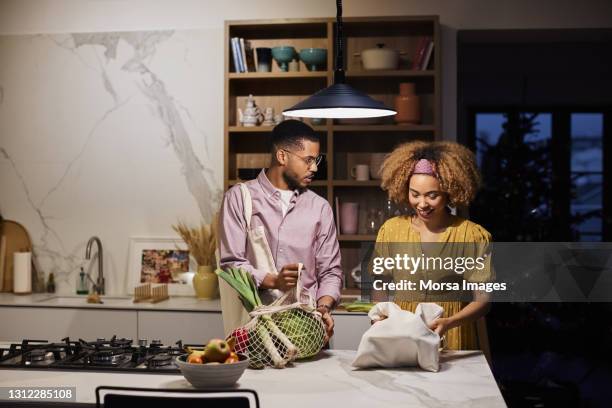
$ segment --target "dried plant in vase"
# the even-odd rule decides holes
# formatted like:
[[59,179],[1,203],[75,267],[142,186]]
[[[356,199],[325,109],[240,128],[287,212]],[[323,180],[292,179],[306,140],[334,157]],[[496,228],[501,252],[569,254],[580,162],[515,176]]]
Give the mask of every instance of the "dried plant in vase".
[[193,256],[198,266],[197,272],[194,276],[193,280],[193,284],[196,295],[199,299],[212,299],[218,297],[218,279],[214,271],[214,266],[216,263],[215,254],[217,243],[217,217],[215,216],[213,222],[210,224],[201,223],[199,227],[191,227],[180,221],[177,225],[173,225],[173,229],[179,234],[189,249],[191,256]]

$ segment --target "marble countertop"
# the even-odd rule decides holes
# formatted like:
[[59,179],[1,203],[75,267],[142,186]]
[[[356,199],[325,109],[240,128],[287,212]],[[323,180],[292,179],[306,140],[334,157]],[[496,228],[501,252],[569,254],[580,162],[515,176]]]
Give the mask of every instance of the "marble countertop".
[[[113,295],[103,296],[103,304],[91,304],[86,302],[86,296],[50,294],[46,293],[23,295],[17,295],[9,293],[0,293],[0,307],[42,307],[100,309],[136,310],[149,311],[179,311],[212,312],[221,313],[221,308],[219,299],[207,300],[201,300],[194,297],[186,296],[172,296],[168,299],[154,304],[144,302],[140,303],[134,303],[131,296]],[[336,310],[332,313],[343,315],[365,315],[365,313],[360,313],[348,312],[344,310]]]
[[[270,368],[263,370],[247,370],[240,379],[236,387],[255,390],[259,395],[261,406],[268,408],[294,408],[324,406],[348,406],[352,408],[393,407],[459,407],[482,408],[507,407],[481,351],[448,351],[441,354],[441,369],[438,373],[427,372],[416,368],[356,370],[350,365],[356,351],[330,350],[321,353],[315,360],[296,363],[294,367],[278,370]],[[77,402],[95,404],[95,388],[99,385],[133,387],[166,388],[193,388],[181,375],[167,375],[37,370],[12,370],[0,370],[0,387],[46,387],[57,386],[76,387]]]

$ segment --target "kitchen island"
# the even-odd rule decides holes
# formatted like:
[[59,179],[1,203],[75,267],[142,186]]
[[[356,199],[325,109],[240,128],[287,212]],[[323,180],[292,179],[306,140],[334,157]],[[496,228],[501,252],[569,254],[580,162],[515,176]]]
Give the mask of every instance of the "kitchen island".
[[[505,403],[484,357],[480,351],[447,351],[442,353],[440,372],[434,373],[414,368],[356,370],[350,365],[356,351],[332,350],[323,352],[313,360],[295,363],[294,367],[279,370],[270,368],[262,370],[247,370],[235,387],[255,390],[259,396],[261,406],[267,408],[288,408],[342,406],[354,408],[391,407],[464,407],[477,408],[506,407]],[[95,388],[101,385],[131,387],[166,388],[193,388],[181,375],[171,375],[108,373],[73,371],[12,369],[0,371],[0,387],[76,387],[76,403],[95,404]]]

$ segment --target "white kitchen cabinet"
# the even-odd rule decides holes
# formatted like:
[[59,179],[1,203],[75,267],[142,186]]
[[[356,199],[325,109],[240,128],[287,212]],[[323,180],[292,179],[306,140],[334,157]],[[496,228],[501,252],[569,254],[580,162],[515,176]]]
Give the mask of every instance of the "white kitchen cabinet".
[[330,341],[330,348],[342,350],[357,350],[360,341],[363,334],[370,326],[370,320],[367,314],[334,314],[333,316],[335,325],[334,330],[334,335]]
[[137,312],[128,310],[79,309],[65,308],[11,307],[0,307],[0,341],[20,341],[24,339],[45,340],[57,342],[62,338],[68,336],[73,340],[80,338],[90,341],[99,338],[109,338],[113,336],[137,339]]
[[155,339],[161,340],[163,344],[170,345],[181,339],[183,343],[200,344],[212,338],[224,338],[222,317],[220,312],[187,312],[165,311],[138,311],[138,332],[139,338],[152,340]]

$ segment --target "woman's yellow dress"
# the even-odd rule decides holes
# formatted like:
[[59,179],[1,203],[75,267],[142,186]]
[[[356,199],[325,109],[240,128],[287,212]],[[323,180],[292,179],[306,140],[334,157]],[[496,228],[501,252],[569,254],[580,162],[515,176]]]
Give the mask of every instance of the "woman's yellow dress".
[[[441,245],[453,243],[476,243],[485,245],[491,241],[491,234],[485,229],[479,225],[466,219],[458,217],[453,217],[453,222],[441,235],[438,241]],[[386,221],[378,232],[377,243],[421,243],[420,234],[412,226],[410,216],[399,216]],[[432,301],[444,308],[443,317],[449,317],[460,311],[468,303],[455,300],[441,301],[423,292],[412,293],[407,297],[404,291],[397,292],[394,300],[402,309],[414,312],[418,303]],[[477,332],[475,322],[448,330],[446,334],[446,348],[456,350],[466,350],[479,349]],[[477,275],[471,275],[469,281],[483,282],[491,279],[492,272],[489,264],[485,270]],[[402,273],[393,270],[392,277],[395,282],[399,282],[402,278]],[[462,251],[466,246],[462,245],[454,245]]]

